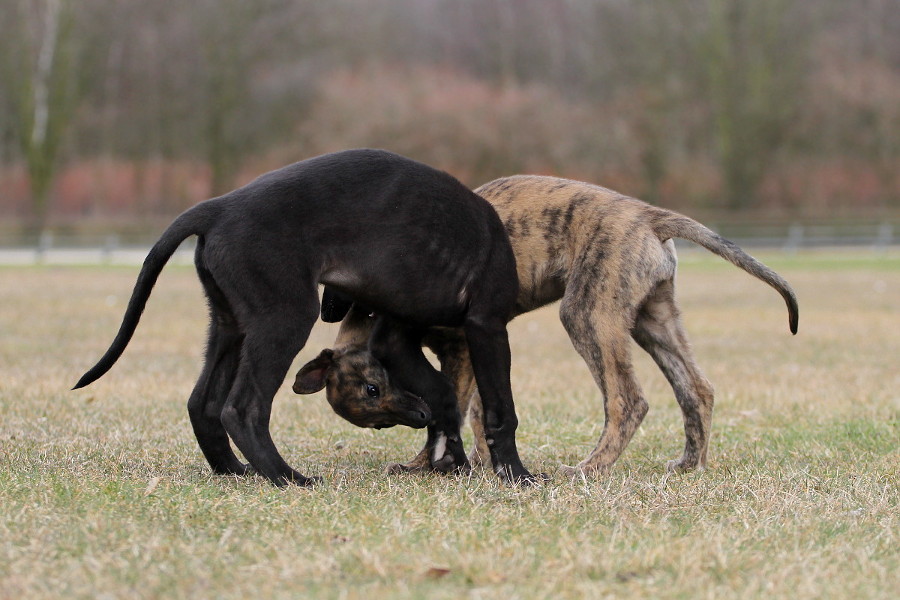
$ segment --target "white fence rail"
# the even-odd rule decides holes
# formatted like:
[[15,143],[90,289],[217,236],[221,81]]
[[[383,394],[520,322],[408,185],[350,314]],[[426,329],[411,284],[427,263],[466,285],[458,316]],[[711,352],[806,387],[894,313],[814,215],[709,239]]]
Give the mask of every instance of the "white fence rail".
[[[35,265],[39,264],[56,265],[128,265],[141,264],[153,243],[153,239],[123,241],[118,235],[94,236],[74,236],[62,235],[46,232],[31,243],[3,243],[4,239],[0,238],[0,265]],[[192,264],[195,239],[184,241],[169,262],[176,264]]]
[[778,249],[790,252],[806,248],[851,247],[864,248],[868,247],[876,251],[883,251],[895,245],[900,245],[900,224],[887,221],[860,223],[805,224],[797,223],[782,225],[734,225],[711,228],[738,244],[750,248],[763,248]]
[[[795,252],[805,249],[852,248],[882,252],[900,247],[900,222],[880,221],[881,222],[813,224],[793,223],[778,224],[738,223],[717,225],[711,222],[710,227],[725,237],[746,248]],[[39,237],[25,238],[20,236],[0,235],[0,265],[70,264],[89,265],[129,265],[142,263],[155,238],[149,235],[124,237],[116,234],[100,235],[70,235],[59,233],[46,232]],[[189,239],[183,243],[171,261],[177,264],[192,264],[195,239]],[[692,244],[679,240],[679,248],[691,248]]]

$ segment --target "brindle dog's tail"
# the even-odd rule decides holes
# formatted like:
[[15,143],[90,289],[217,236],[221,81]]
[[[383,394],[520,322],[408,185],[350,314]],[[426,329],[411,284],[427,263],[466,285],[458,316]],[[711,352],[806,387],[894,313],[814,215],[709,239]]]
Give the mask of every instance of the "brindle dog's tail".
[[95,381],[108,371],[122,354],[134,333],[152,289],[161,271],[183,240],[191,236],[206,233],[219,211],[219,204],[213,201],[208,201],[199,204],[181,214],[166,230],[150,250],[139,274],[117,335],[107,351],[93,367],[83,375],[73,389],[79,389]]
[[780,275],[745,252],[734,243],[720,236],[700,223],[683,215],[654,207],[653,229],[662,242],[670,238],[681,238],[697,243],[766,283],[779,292],[786,302],[789,315],[789,326],[792,334],[796,334],[798,329],[799,311],[796,296],[790,285]]

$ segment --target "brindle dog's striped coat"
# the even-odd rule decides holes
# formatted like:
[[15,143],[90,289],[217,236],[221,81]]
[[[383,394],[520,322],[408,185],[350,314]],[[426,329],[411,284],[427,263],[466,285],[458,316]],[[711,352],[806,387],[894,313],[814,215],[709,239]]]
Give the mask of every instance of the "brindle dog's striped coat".
[[[516,257],[520,288],[516,308],[518,315],[561,299],[560,318],[576,349],[586,362],[605,399],[606,423],[596,448],[576,467],[563,467],[567,473],[604,473],[616,462],[649,409],[632,368],[629,337],[634,339],[655,361],[671,384],[683,414],[686,442],[681,458],[668,462],[669,470],[686,470],[706,467],[714,399],[712,386],[695,363],[675,300],[674,279],[677,261],[672,237],[696,242],[777,289],[787,304],[791,332],[797,333],[798,309],[794,292],[784,279],[731,243],[694,220],[595,185],[552,177],[516,176],[491,181],[475,191],[494,206],[507,228]],[[438,354],[444,372],[455,384],[462,415],[471,408],[471,421],[477,445],[470,460],[482,463],[488,455],[481,406],[462,332],[436,328],[424,341]],[[344,321],[335,346],[339,348],[363,346],[371,319],[355,309]],[[329,387],[329,402],[358,402],[359,394]],[[424,451],[410,463],[393,467],[406,470],[429,468],[429,455]]]

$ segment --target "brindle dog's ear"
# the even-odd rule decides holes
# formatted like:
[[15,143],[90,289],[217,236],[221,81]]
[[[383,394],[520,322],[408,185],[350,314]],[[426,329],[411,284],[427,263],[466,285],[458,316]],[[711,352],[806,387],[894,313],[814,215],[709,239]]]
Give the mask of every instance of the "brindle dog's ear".
[[325,386],[327,373],[334,363],[334,352],[330,349],[323,349],[317,358],[309,362],[300,369],[297,374],[292,388],[295,393],[300,394],[311,394],[322,390]]

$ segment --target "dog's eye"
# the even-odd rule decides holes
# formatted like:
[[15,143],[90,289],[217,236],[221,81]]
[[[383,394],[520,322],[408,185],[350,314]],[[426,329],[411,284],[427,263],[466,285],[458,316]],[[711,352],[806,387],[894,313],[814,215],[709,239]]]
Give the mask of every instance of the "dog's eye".
[[371,384],[366,384],[366,392],[369,397],[374,398],[379,398],[380,394],[379,388],[375,385]]

